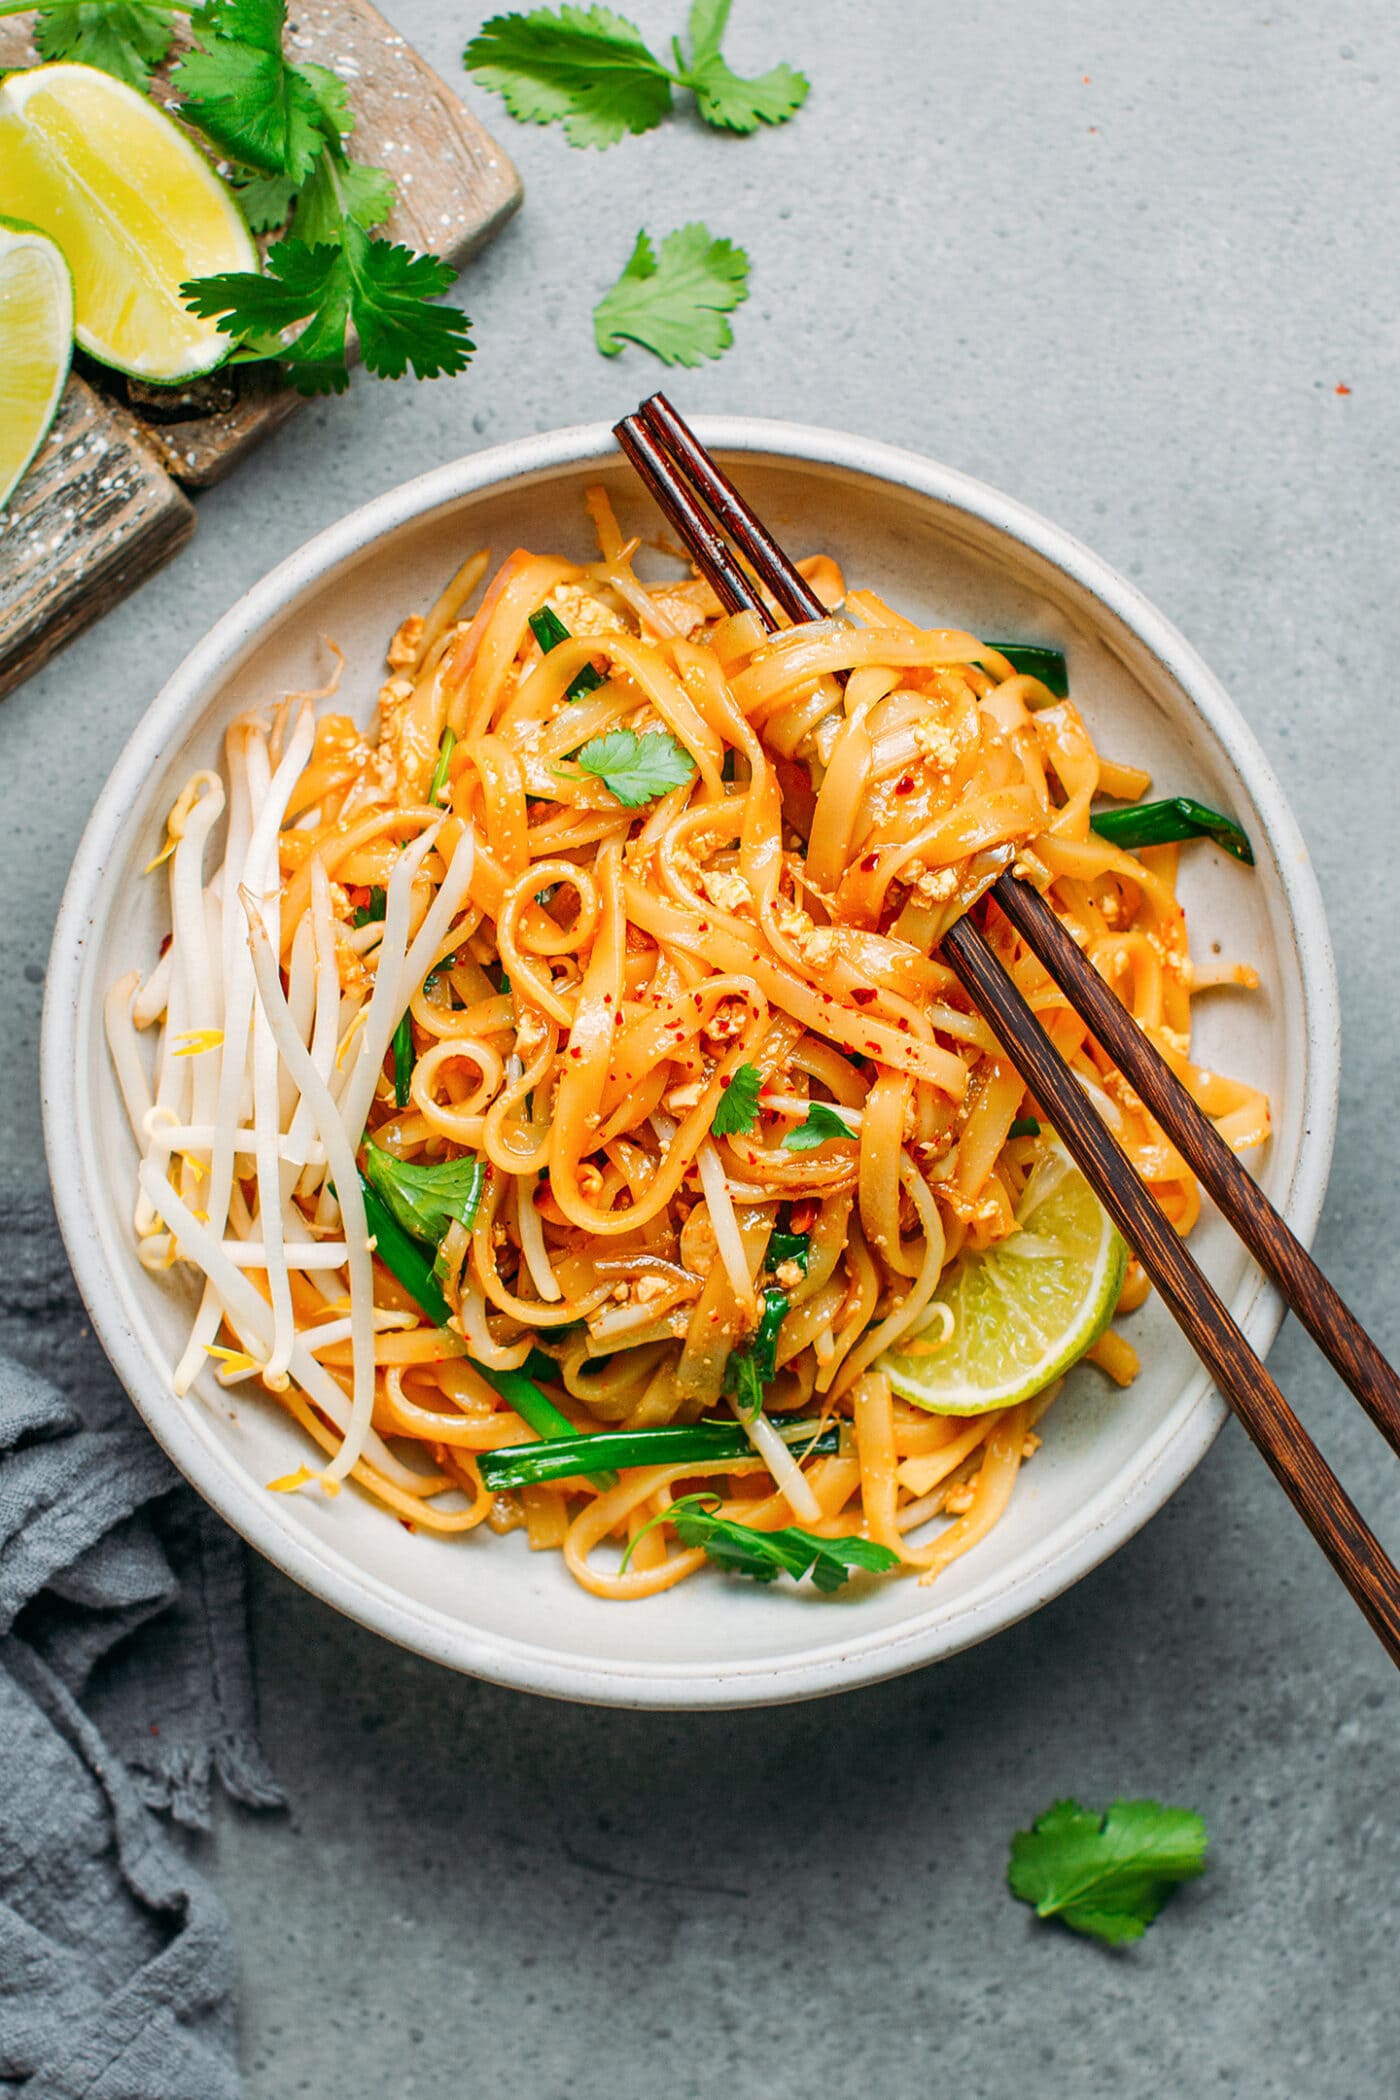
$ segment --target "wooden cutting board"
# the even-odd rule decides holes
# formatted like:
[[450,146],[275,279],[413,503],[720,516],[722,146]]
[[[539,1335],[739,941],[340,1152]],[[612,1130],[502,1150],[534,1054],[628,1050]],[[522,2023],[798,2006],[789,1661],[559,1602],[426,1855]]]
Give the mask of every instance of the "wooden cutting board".
[[[70,379],[54,428],[0,517],[0,696],[18,684],[72,636],[132,590],[185,543],[195,529],[196,512],[183,490],[209,487],[304,404],[267,366],[234,367],[182,390],[150,389],[86,362]],[[328,65],[345,81],[357,120],[352,142],[357,159],[389,169],[399,192],[385,235],[461,265],[493,235],[521,202],[522,184],[508,157],[468,109],[367,0],[314,0],[298,7],[286,41],[292,58]],[[36,61],[25,17],[0,19],[0,72]],[[174,101],[176,93],[162,81],[156,99]]]

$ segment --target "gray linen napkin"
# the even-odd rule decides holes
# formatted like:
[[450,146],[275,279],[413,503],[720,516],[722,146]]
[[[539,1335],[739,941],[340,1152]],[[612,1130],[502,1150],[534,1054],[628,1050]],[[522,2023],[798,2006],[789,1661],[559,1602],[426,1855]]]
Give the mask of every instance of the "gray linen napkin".
[[207,1827],[211,1774],[238,1800],[262,1808],[282,1801],[255,1738],[240,1546],[233,1534],[182,1485],[122,1393],[86,1324],[46,1198],[17,1195],[0,1205],[0,2088],[48,2100],[233,2100],[239,2089],[233,2058],[233,1952],[223,1906],[150,1811],[162,1807],[184,1824]]

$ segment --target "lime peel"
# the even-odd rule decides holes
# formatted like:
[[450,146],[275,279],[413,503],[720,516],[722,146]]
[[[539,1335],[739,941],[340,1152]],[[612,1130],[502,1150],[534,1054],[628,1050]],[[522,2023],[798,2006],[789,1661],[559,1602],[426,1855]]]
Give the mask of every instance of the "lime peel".
[[898,1395],[940,1415],[974,1415],[1016,1404],[1033,1396],[1062,1375],[1101,1337],[1113,1317],[1126,1273],[1128,1248],[1082,1175],[1056,1140],[1032,1172],[1018,1215],[1019,1231],[986,1248],[962,1253],[940,1281],[921,1332],[952,1318],[948,1342],[927,1356],[888,1351],[876,1361]]
[[233,343],[213,322],[196,317],[185,304],[179,287],[188,279],[259,268],[256,247],[232,193],[185,134],[161,109],[134,88],[88,65],[64,62],[9,73],[0,85],[0,210],[32,222],[60,246],[72,273],[78,346],[101,362],[151,384],[174,385],[205,374],[227,359]]
[[0,216],[0,512],[36,454],[52,424],[68,377],[73,345],[73,290],[71,276],[60,250],[39,228]]

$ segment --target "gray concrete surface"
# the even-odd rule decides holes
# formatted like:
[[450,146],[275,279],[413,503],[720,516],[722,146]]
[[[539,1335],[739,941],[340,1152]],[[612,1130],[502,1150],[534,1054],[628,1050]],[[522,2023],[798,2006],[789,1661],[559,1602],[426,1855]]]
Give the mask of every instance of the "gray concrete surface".
[[[456,1680],[344,1624],[264,1569],[255,1574],[255,1631],[267,1743],[295,1804],[286,1820],[224,1817],[208,1854],[242,1940],[245,2057],[251,2100],[518,2094],[530,2100],[705,2096],[1147,2096],[1226,2092],[1256,2100],[1390,2100],[1400,2089],[1397,1689],[1391,1668],[1233,1428],[1165,1514],[1111,1564],[1016,1632],[937,1671],[820,1706],[701,1720],[565,1709]],[[198,540],[176,565],[0,708],[5,1173],[21,1181],[42,1173],[35,1052],[44,961],[68,851],[129,728],[192,641],[273,560],[350,505],[464,447],[629,407],[659,376],[640,352],[606,364],[592,348],[588,314],[643,218],[658,231],[698,214],[751,248],[755,288],[724,362],[674,382],[682,406],[789,414],[915,445],[1050,512],[1139,581],[1223,674],[1285,781],[1317,861],[1332,916],[1345,1007],[1346,1089],[1321,1258],[1393,1354],[1400,1346],[1396,1278],[1396,761],[1397,223],[1400,21],[1382,0],[1316,5],[973,0],[960,7],[738,0],[735,62],[803,62],[816,87],[797,123],[748,143],[705,134],[686,116],[609,154],[583,156],[478,98],[525,172],[527,208],[465,284],[481,350],[459,383],[373,387],[313,410],[201,505]],[[1117,1957],[1035,1925],[1001,1886],[1010,1832],[1066,1790],[1093,1802],[1145,1791],[1200,1805],[1213,1830],[1213,1867],[1140,1948]],[[1400,1543],[1400,1472],[1291,1326],[1273,1356],[1279,1376],[1392,1543]],[[393,16],[450,79],[475,13],[440,0],[393,0]],[[681,0],[637,0],[631,9],[658,41],[681,23]]]

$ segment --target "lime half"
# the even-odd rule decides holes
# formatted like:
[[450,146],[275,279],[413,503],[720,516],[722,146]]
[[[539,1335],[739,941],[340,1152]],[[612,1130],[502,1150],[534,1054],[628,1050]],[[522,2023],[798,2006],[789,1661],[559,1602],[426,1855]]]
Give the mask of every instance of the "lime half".
[[[1110,1322],[1123,1284],[1129,1250],[1082,1175],[1056,1140],[1034,1170],[1017,1217],[1021,1230],[987,1248],[960,1255],[940,1283],[932,1307],[945,1307],[953,1322],[947,1341],[928,1355],[887,1352],[877,1362],[901,1397],[939,1414],[972,1415],[1018,1403],[1045,1389],[1101,1337]],[[944,1321],[932,1310],[926,1330],[932,1339]]]
[[175,383],[207,372],[225,360],[233,344],[211,321],[198,319],[185,307],[178,288],[183,281],[222,272],[257,270],[258,253],[232,194],[178,126],[137,90],[87,65],[60,63],[11,73],[0,87],[0,211],[39,227],[58,244],[72,272],[78,345],[102,362],[152,383]]
[[0,510],[39,448],[51,424],[67,378],[73,346],[73,294],[70,273],[59,249],[38,230],[0,217]]

